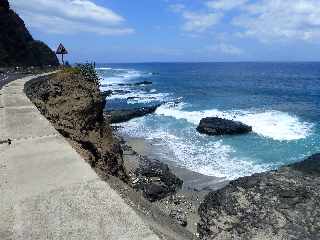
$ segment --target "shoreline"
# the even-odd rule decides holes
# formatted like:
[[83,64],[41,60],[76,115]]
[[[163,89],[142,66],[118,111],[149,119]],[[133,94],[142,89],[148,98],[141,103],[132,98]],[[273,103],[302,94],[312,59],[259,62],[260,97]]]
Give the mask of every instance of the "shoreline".
[[[117,136],[117,132],[111,128],[102,111],[102,106],[104,102],[98,89],[94,82],[89,82],[78,74],[66,71],[55,77],[46,79],[46,82],[33,82],[37,84],[29,89],[35,103],[43,113],[54,125],[59,132],[73,143],[73,147],[84,154],[84,159],[96,170],[97,174],[122,196],[125,201],[139,214],[155,233],[163,239],[226,239],[250,239],[265,235],[279,239],[283,236],[289,236],[293,232],[299,236],[317,236],[318,224],[309,221],[309,214],[315,221],[318,217],[319,181],[320,164],[320,155],[315,155],[299,163],[282,167],[279,169],[233,180],[228,184],[221,179],[202,175],[180,167],[169,159],[164,160],[158,155],[160,150],[154,151],[156,147],[145,139],[130,138],[126,136]],[[78,86],[86,87],[86,92],[79,93],[74,85],[74,80],[81,81]],[[70,101],[74,102],[78,108],[69,110]],[[151,200],[147,198],[151,191],[153,195]],[[296,226],[306,226],[296,231]],[[79,122],[83,124],[83,129],[79,128]],[[64,110],[57,115],[57,109]],[[95,95],[90,95],[91,91],[95,90]],[[49,93],[50,97],[42,98]],[[183,187],[180,178],[185,182]]]
[[212,176],[208,176],[188,169],[184,167],[180,166],[175,162],[171,160],[165,159],[157,152],[155,150],[160,148],[152,143],[146,139],[142,138],[137,138],[121,135],[122,134],[116,131],[114,134],[123,140],[127,146],[131,147],[133,151],[134,151],[139,155],[144,156],[151,159],[155,159],[167,164],[172,171],[176,175],[184,181],[182,188],[183,191],[214,191],[219,189],[227,185],[229,181],[226,179]]
[[[192,239],[197,239],[197,237],[189,231],[175,222],[175,220],[169,217],[154,204],[144,197],[145,192],[138,189],[133,188],[129,181],[122,155],[123,150],[118,140],[113,135],[112,130],[104,116],[102,111],[104,102],[95,82],[88,81],[76,73],[65,71],[43,78],[39,78],[28,82],[25,86],[25,91],[27,95],[40,111],[93,169],[99,177],[112,187],[138,214],[161,239],[183,240]],[[155,169],[161,171],[160,175],[155,174],[150,176],[146,175],[146,183],[142,182],[142,186],[149,187],[159,183],[155,179],[164,177],[159,184],[165,184],[164,185],[168,195],[173,191],[177,183],[178,178],[174,175],[162,165]],[[83,93],[78,91],[76,86],[82,86]],[[78,125],[81,124],[82,128]]]
[[160,200],[154,202],[150,202],[152,208],[157,208],[166,216],[170,218],[179,224],[184,226],[186,230],[193,234],[195,236],[197,236],[197,225],[200,220],[200,217],[198,213],[198,209],[208,193],[215,191],[224,187],[230,182],[221,178],[208,176],[195,172],[183,167],[172,161],[161,159],[161,156],[154,151],[157,147],[153,145],[145,139],[141,138],[133,138],[128,136],[124,136],[118,131],[114,130],[114,135],[119,138],[123,149],[124,149],[124,153],[123,157],[125,166],[132,164],[132,158],[137,160],[140,158],[149,159],[150,161],[157,160],[167,165],[174,175],[183,180],[183,184],[181,188],[177,190],[177,192]]

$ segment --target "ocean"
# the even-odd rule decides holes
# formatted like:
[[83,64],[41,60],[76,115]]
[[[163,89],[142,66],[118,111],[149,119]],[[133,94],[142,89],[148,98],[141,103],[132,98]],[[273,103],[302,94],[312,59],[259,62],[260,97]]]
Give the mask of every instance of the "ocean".
[[[143,138],[150,142],[157,152],[160,159],[172,161],[180,166],[206,175],[225,178],[230,180],[260,172],[276,169],[280,166],[295,162],[320,151],[320,63],[150,63],[146,64],[97,64],[97,71],[101,78],[101,90],[114,90],[115,94],[107,98],[106,109],[132,108],[163,103],[154,114],[132,120],[126,123],[120,124],[120,133],[127,137]],[[253,132],[249,134],[236,136],[223,136],[219,137],[202,135],[197,132],[196,128],[201,118],[215,116],[240,121],[253,127]],[[153,84],[141,85],[124,85],[150,80]]]

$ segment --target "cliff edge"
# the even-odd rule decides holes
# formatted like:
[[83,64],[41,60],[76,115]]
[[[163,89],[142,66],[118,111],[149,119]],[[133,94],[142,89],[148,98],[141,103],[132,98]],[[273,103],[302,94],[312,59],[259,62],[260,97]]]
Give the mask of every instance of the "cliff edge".
[[122,152],[120,144],[113,138],[112,130],[104,118],[103,111],[105,100],[100,93],[98,83],[94,76],[89,76],[74,69],[67,69],[51,76],[47,76],[29,81],[25,86],[25,91],[27,95],[37,107],[40,111],[54,126],[62,135],[71,141],[78,151],[89,163],[96,170],[100,176],[105,177],[109,174],[120,178],[126,180],[126,174],[123,168]]
[[60,64],[54,52],[43,42],[34,40],[25,25],[23,20],[12,10],[11,11],[10,7],[8,0],[0,0],[0,67],[25,66],[49,66],[47,65],[56,66]]

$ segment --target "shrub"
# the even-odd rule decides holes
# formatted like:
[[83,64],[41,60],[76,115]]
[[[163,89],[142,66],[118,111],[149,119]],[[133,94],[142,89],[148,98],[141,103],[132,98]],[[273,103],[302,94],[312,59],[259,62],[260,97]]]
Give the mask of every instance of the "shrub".
[[98,87],[100,84],[99,79],[100,81],[100,79],[93,65],[88,63],[86,64],[77,64],[77,66],[75,67],[71,67],[65,68],[64,67],[63,72],[68,73],[77,74],[81,74],[87,81],[92,82],[94,82]]
[[99,79],[100,81],[100,79],[93,65],[94,64],[90,64],[86,63],[88,64],[79,64],[78,63],[77,68],[79,68],[81,75],[83,75],[86,80],[92,82],[97,83],[95,84],[100,85]]

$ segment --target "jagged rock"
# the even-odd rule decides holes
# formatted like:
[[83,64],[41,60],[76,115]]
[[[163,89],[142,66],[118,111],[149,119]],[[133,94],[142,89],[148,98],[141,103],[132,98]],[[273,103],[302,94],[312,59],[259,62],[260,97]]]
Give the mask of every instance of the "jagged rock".
[[207,118],[201,119],[199,126],[197,127],[197,131],[204,134],[211,135],[227,135],[242,134],[247,133],[252,131],[252,127],[251,127],[240,122],[225,119],[214,117],[211,117]]
[[14,11],[9,8],[9,2],[6,0],[0,0],[0,5],[0,66],[4,67],[21,66],[49,66],[47,65],[55,66],[59,65],[58,59],[55,54],[47,45],[42,42],[34,40],[29,32],[25,26],[23,21]]
[[155,105],[157,106],[145,107],[137,108],[125,110],[120,110],[106,111],[107,118],[109,119],[110,123],[120,123],[128,121],[134,118],[140,117],[144,116],[148,114],[154,113],[156,110],[160,105]]
[[151,201],[156,201],[164,198],[175,193],[183,185],[183,181],[176,176],[169,168],[168,165],[157,160],[149,160],[151,159],[141,157],[140,163],[138,167],[135,171],[135,175],[140,179],[138,184],[135,187],[138,189],[143,191],[144,197]]
[[[153,83],[150,81],[141,81],[143,82],[131,83],[122,83],[116,84],[119,86],[141,86],[146,85],[150,85]],[[112,86],[111,84],[110,86]]]
[[111,90],[106,90],[108,91],[104,91],[101,93],[104,98],[111,96],[113,93],[113,91]]
[[143,82],[139,82],[134,84],[135,86],[146,85],[150,85],[153,83],[150,81],[141,81]]
[[168,215],[172,218],[179,224],[184,227],[186,227],[188,223],[187,222],[187,215],[180,209],[173,209],[175,210],[171,210],[170,214]]
[[125,94],[132,93],[130,91],[126,90],[115,90],[112,92],[119,94]]
[[246,240],[253,239],[320,239],[320,153],[310,157],[302,162],[283,167],[276,171],[272,171],[238,179],[232,182],[222,189],[208,194],[199,209],[201,219],[198,225],[198,229],[201,239],[242,239]]
[[165,184],[161,183],[148,183],[143,186],[143,191],[145,199],[146,198],[150,201],[152,202],[166,197],[170,191],[170,190]]

